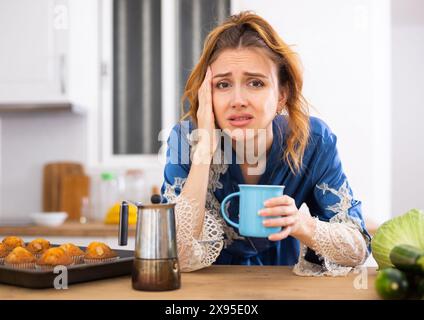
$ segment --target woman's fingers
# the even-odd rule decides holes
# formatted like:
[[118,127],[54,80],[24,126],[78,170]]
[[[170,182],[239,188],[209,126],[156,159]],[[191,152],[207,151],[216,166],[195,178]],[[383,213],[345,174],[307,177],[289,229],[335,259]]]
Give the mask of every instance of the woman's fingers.
[[296,222],[296,218],[294,216],[290,216],[288,217],[275,218],[267,219],[263,220],[263,225],[267,227],[284,227],[292,225]]
[[198,91],[198,109],[196,114],[198,123],[198,142],[204,143],[211,149],[210,151],[212,154],[216,150],[218,143],[218,138],[216,137],[215,126],[215,118],[213,109],[212,90],[212,71],[210,66],[208,66],[204,79]]
[[263,216],[274,216],[289,215],[294,214],[298,211],[297,210],[295,206],[278,206],[270,208],[265,208],[258,211],[258,215]]
[[286,238],[291,234],[292,228],[293,227],[289,226],[287,227],[286,227],[280,232],[273,234],[272,234],[267,238],[271,241],[278,241],[282,240]]
[[294,199],[286,195],[281,196],[272,198],[269,199],[264,202],[265,207],[272,207],[280,205],[290,205],[295,204],[295,203]]
[[203,81],[199,89],[207,89],[208,86],[207,86],[211,79],[211,69],[212,68],[208,67]]
[[209,105],[212,105],[212,97],[211,82],[212,74],[210,66],[209,66],[207,70],[206,78],[206,82],[205,87],[206,85],[206,91],[207,101]]
[[199,107],[197,110],[197,117],[210,117],[209,114],[213,112],[212,109],[212,86],[211,84],[212,72],[210,67],[208,67],[205,77],[202,84],[199,89],[198,94],[199,103]]
[[211,92],[211,71],[210,67],[208,67],[205,77],[199,89],[199,93],[201,93],[205,95],[205,98],[209,92],[210,94]]

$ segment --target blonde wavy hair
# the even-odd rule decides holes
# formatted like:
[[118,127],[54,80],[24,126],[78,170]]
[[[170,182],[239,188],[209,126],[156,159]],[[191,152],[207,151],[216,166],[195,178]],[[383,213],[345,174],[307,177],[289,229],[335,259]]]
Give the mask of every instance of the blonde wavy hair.
[[283,155],[283,160],[287,163],[294,174],[301,170],[303,157],[309,137],[309,111],[308,105],[302,94],[303,81],[300,62],[297,55],[280,37],[268,22],[259,16],[249,11],[245,11],[231,16],[224,22],[209,33],[205,41],[202,54],[197,64],[192,71],[187,81],[181,102],[184,114],[184,103],[187,99],[190,109],[182,116],[181,120],[190,117],[197,126],[198,91],[204,79],[208,67],[219,55],[224,49],[255,48],[262,48],[277,65],[279,72],[279,88],[286,88],[288,94],[284,114],[287,120],[289,130],[285,137],[287,145]]

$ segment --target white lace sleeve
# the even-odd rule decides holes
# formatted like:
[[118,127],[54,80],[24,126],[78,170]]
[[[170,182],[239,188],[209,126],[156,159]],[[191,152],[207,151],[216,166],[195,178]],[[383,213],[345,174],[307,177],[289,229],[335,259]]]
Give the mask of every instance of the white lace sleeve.
[[188,272],[200,269],[211,265],[218,257],[223,247],[223,231],[221,225],[216,219],[217,218],[208,211],[210,210],[205,210],[203,228],[199,239],[194,238],[194,218],[200,214],[199,208],[195,199],[188,199],[182,192],[175,200],[176,205],[175,208],[178,258],[182,272]]
[[363,263],[367,253],[366,243],[361,233],[356,229],[340,223],[330,223],[317,220],[316,229],[313,239],[313,245],[312,249],[319,255],[326,258],[332,262],[349,267],[354,267]]
[[351,220],[346,216],[343,223],[339,218],[330,220],[330,222],[324,222],[316,219],[316,225],[315,232],[312,239],[313,243],[312,248],[318,256],[323,261],[322,265],[311,263],[305,260],[305,256],[307,247],[303,246],[300,254],[299,261],[295,266],[293,270],[294,273],[301,276],[320,276],[324,275],[331,276],[342,276],[346,275],[355,267],[364,263],[368,256],[367,242],[356,223]]

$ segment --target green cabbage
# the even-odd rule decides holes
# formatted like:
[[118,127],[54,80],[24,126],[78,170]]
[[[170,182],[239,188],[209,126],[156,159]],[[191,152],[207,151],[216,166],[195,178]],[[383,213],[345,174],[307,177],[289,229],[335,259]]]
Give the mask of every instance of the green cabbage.
[[394,218],[386,222],[379,227],[371,242],[372,254],[378,265],[380,270],[389,267],[393,267],[389,257],[391,249],[397,245],[406,244],[414,246],[420,249],[424,250],[424,212],[417,209],[412,209],[404,214]]

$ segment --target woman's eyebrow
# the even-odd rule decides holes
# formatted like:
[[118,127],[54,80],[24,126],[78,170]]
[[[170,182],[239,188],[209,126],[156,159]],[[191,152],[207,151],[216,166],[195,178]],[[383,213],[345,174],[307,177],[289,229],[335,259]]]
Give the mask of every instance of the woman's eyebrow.
[[[259,73],[245,72],[244,71],[244,75],[258,77],[262,78],[266,78],[268,77],[263,74]],[[226,73],[223,73],[215,75],[213,78],[217,78],[224,77],[232,75],[231,71]]]
[[263,75],[265,74],[260,73],[244,72],[244,74],[250,76],[263,78],[267,78],[267,76]]
[[230,75],[233,73],[230,72],[226,72],[228,73],[223,73],[215,75],[213,78],[225,77]]

